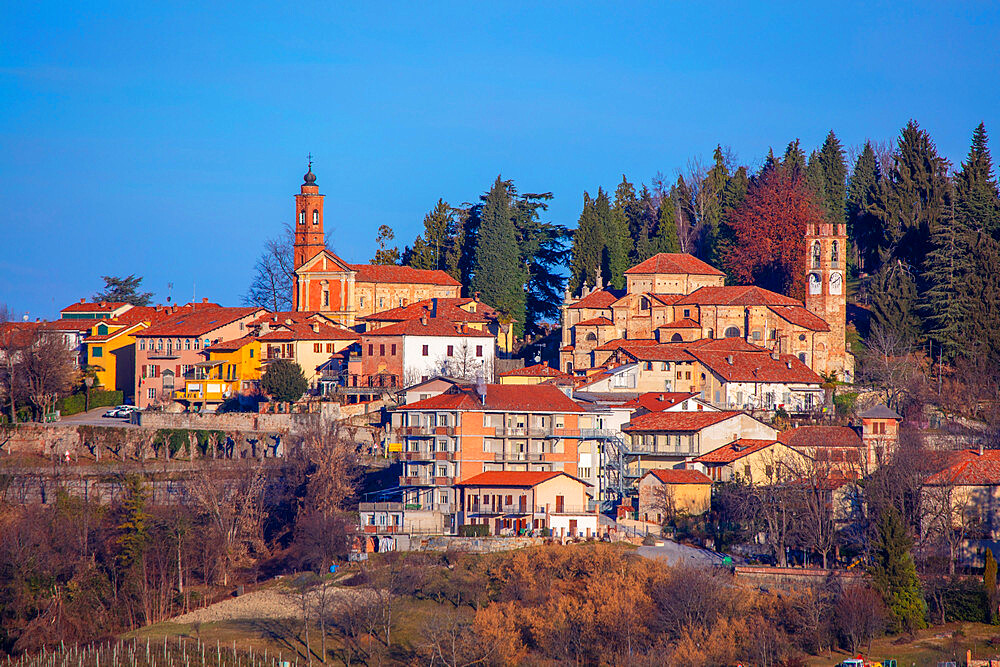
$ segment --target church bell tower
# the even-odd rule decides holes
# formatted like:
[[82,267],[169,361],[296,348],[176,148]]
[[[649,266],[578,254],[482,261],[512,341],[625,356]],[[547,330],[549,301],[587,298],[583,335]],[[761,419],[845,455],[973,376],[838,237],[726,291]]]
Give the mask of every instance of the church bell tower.
[[296,215],[294,250],[294,268],[298,268],[325,248],[325,243],[323,227],[323,195],[319,194],[315,175],[311,169],[311,155],[308,170],[304,177],[304,181],[300,188],[300,193],[295,195]]
[[804,304],[809,311],[826,321],[831,330],[823,349],[816,349],[813,370],[835,371],[841,380],[854,380],[849,376],[853,371],[853,359],[846,351],[846,263],[847,244],[846,223],[824,223],[808,225],[805,238],[806,248],[806,292]]

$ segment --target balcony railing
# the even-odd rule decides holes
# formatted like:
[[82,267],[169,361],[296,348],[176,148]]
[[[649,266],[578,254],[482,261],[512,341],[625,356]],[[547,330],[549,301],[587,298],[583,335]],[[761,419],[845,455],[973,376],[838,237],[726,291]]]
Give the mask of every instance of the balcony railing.
[[157,351],[150,351],[147,356],[150,359],[176,359],[180,357],[180,350],[159,350]]
[[437,435],[448,436],[454,436],[455,432],[455,428],[451,426],[405,426],[398,429],[399,435],[416,436],[433,436]]
[[399,453],[399,460],[412,461],[450,461],[454,460],[458,452],[450,451],[438,451],[421,450],[417,451],[408,451]]
[[225,400],[231,393],[229,390],[216,392],[198,391],[192,391],[178,390],[173,392],[173,396],[175,400],[203,401],[208,400]]
[[544,455],[540,453],[510,452],[505,453],[495,453],[494,458],[495,462],[512,461],[544,461]]
[[538,515],[551,514],[587,514],[592,513],[587,507],[571,505],[555,506],[556,505],[542,506],[522,505],[516,503],[508,505],[479,505],[473,504],[471,509],[467,510],[467,514],[490,514],[494,515],[501,514],[534,514]]
[[455,484],[455,478],[450,476],[437,476],[433,477],[413,476],[399,476],[399,486],[449,486]]

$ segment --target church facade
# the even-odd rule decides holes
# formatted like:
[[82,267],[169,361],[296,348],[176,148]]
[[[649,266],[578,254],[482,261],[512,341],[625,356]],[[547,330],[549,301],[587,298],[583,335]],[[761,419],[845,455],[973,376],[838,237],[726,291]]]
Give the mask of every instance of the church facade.
[[293,311],[317,311],[345,326],[354,326],[357,319],[385,310],[406,306],[417,301],[435,298],[456,298],[460,296],[461,284],[445,272],[438,270],[421,270],[403,266],[387,265],[352,264],[346,262],[326,247],[323,226],[323,200],[310,165],[299,194],[295,195],[295,216]]
[[567,292],[562,307],[562,335],[559,370],[570,372],[604,365],[623,341],[647,341],[651,344],[737,337],[780,354],[793,354],[816,373],[836,373],[839,380],[854,381],[854,359],[846,347],[846,304],[845,271],[846,225],[822,224],[809,227],[804,241],[807,247],[806,272],[807,293],[805,302],[754,286],[724,286],[724,273],[688,254],[661,253],[626,271],[626,290],[615,290],[598,284],[592,289],[586,285],[575,299]]

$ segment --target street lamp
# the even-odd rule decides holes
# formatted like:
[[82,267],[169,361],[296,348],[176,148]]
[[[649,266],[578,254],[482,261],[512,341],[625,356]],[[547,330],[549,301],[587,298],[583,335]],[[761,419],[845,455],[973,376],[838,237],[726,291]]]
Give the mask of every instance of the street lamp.
[[85,395],[85,412],[89,411],[89,394],[90,390],[94,383],[94,378],[91,376],[85,376],[83,380],[86,388]]

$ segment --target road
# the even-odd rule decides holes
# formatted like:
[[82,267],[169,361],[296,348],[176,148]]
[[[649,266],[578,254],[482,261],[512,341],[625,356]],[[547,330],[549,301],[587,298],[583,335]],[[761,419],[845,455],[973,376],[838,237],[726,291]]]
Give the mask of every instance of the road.
[[101,416],[111,407],[103,407],[90,410],[90,411],[62,417],[59,421],[50,423],[54,426],[81,425],[119,427],[132,427],[128,419],[118,418],[106,418]]
[[717,553],[684,545],[664,539],[664,546],[638,546],[637,553],[641,556],[654,560],[660,560],[669,565],[678,565],[717,566],[722,564],[723,557]]

